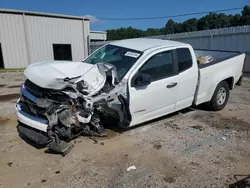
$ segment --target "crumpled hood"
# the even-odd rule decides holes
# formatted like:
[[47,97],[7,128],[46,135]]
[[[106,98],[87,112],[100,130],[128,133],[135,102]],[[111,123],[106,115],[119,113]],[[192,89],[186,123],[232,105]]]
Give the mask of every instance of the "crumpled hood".
[[46,61],[48,62],[43,62],[35,63],[30,65],[25,69],[24,73],[25,77],[37,85],[43,88],[53,89],[60,90],[64,88],[69,84],[63,80],[66,78],[70,78],[82,77],[82,80],[86,81],[89,85],[92,85],[92,87],[99,85],[105,81],[106,77],[100,73],[97,66],[90,64],[82,62],[60,61]]

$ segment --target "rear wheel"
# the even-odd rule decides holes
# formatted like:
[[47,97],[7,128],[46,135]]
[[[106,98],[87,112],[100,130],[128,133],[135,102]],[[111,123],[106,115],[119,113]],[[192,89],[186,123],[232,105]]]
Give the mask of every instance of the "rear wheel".
[[212,110],[217,111],[221,110],[226,106],[229,96],[229,86],[227,82],[225,81],[223,81],[219,83],[216,88],[212,98],[210,102],[210,106]]

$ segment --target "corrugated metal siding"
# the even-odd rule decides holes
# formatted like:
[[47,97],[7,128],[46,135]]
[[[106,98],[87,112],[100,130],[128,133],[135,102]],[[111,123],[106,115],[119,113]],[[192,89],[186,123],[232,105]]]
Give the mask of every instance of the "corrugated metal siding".
[[54,59],[53,50],[53,44],[71,44],[72,54],[73,61],[78,61],[83,60],[86,55],[84,43],[83,30],[83,21],[79,20],[73,20],[54,18],[43,17],[33,16],[25,16],[26,23],[27,29],[28,42],[30,51],[30,59],[31,63],[41,61],[52,60]]
[[5,68],[25,68],[28,64],[40,61],[52,60],[54,59],[53,48],[53,44],[71,44],[72,53],[72,57],[73,61],[80,61],[84,59],[88,54],[89,42],[89,21],[85,20],[60,18],[40,16],[32,16],[28,15],[4,13],[0,13],[0,41],[2,48],[3,56],[4,60]]
[[90,28],[89,21],[84,21],[83,24],[83,30],[84,36],[83,34],[84,40],[84,51],[85,57],[83,58],[85,58],[89,55],[90,51],[89,53],[90,49],[89,51],[90,41]]
[[24,32],[23,17],[22,15],[12,15],[8,14],[0,13],[0,42],[2,46],[2,51],[4,60],[5,68],[22,68],[27,66],[28,64],[28,58],[26,48],[25,36]]

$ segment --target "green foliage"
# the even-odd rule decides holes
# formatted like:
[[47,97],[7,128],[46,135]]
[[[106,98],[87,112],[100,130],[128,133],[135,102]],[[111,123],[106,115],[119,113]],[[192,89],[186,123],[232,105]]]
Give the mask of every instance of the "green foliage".
[[210,13],[204,16],[199,19],[194,18],[190,19],[187,20],[182,23],[176,22],[174,20],[170,19],[163,28],[158,29],[152,28],[146,29],[148,30],[141,30],[130,27],[126,28],[115,29],[107,30],[107,31],[108,40],[117,40],[130,38],[134,38],[150,36],[159,35],[178,33],[185,32],[199,31],[203,30],[212,29],[222,28],[234,26],[246,25],[250,25],[250,6],[246,5],[243,9],[241,13],[242,14],[231,15],[227,15],[223,13],[218,14],[216,13]]

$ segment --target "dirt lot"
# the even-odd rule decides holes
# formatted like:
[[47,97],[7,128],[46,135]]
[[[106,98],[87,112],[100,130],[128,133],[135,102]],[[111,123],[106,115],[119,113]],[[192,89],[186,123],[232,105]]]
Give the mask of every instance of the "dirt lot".
[[[17,121],[14,112],[14,100],[17,96],[18,88],[23,79],[22,73],[0,74],[0,94],[11,94],[10,97],[0,96],[0,187],[77,187],[193,187],[227,187],[241,179],[250,174],[250,93],[250,79],[244,79],[243,86],[235,88],[231,93],[228,105],[223,111],[217,112],[206,111],[201,108],[193,110],[189,109],[157,120],[124,132],[110,131],[110,137],[103,139],[97,138],[97,143],[87,137],[78,138],[74,147],[69,154],[64,157],[45,153],[46,148],[36,148],[19,137],[16,130]],[[136,170],[126,171],[129,166],[135,166]]]

